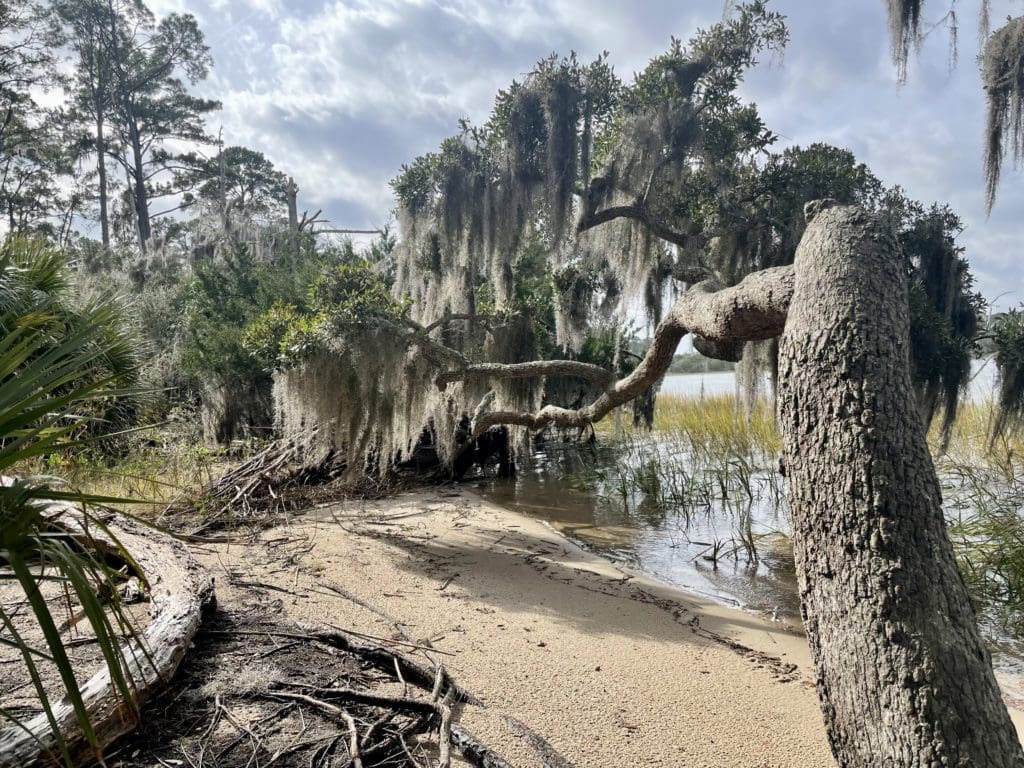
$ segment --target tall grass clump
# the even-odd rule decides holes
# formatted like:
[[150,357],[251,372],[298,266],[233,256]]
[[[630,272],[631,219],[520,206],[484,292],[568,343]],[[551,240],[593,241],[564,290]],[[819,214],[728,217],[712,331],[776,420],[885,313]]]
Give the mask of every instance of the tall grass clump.
[[1024,482],[1024,438],[1019,431],[1001,430],[990,440],[1000,410],[994,399],[970,402],[962,407],[945,452],[935,454],[936,466],[942,486],[945,510],[950,527],[950,533],[961,570],[984,617],[1006,631],[1018,634],[1024,631]]
[[[733,395],[706,397],[659,396],[652,431],[633,429],[612,430],[609,425],[599,425],[598,433],[608,442],[610,459],[594,472],[605,501],[624,508],[677,516],[684,526],[697,515],[723,516],[735,522],[731,539],[743,545],[730,550],[756,554],[756,536],[751,530],[752,511],[760,521],[778,520],[777,533],[786,534],[786,503],[783,478],[777,464],[781,443],[768,399],[759,400],[749,410],[738,406]],[[999,409],[993,401],[969,401],[961,406],[954,427],[947,437],[937,425],[931,429],[929,440],[943,487],[944,506],[961,569],[980,607],[1002,624],[1013,623],[1015,632],[1024,631],[1024,459],[1024,434],[1007,430],[989,440]]]
[[[610,418],[596,428],[605,448],[583,472],[602,503],[631,518],[639,517],[646,524],[660,525],[671,519],[690,544],[707,545],[708,559],[745,558],[748,563],[758,562],[757,541],[765,534],[786,526],[782,515],[785,505],[782,477],[776,469],[780,444],[769,402],[759,401],[749,410],[738,407],[734,396],[699,397],[659,396],[652,429],[615,428]],[[689,541],[690,531],[696,527],[707,532],[710,522],[715,529],[720,522],[729,528],[713,541]]]

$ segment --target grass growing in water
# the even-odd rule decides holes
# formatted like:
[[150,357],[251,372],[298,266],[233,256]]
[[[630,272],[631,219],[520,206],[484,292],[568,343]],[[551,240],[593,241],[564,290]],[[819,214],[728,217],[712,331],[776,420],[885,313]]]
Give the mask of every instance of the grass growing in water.
[[732,559],[755,567],[759,560],[758,543],[765,535],[775,535],[786,523],[779,513],[784,507],[782,479],[776,470],[780,441],[768,403],[759,403],[749,415],[738,413],[733,396],[692,397],[659,396],[653,431],[629,427],[617,430],[611,418],[596,428],[608,451],[584,472],[602,503],[615,509],[620,516],[635,517],[661,525],[671,519],[678,525],[680,537],[696,548],[694,556],[717,565],[719,560]]
[[945,512],[950,525],[950,535],[962,572],[983,615],[983,620],[991,623],[1001,631],[1018,635],[1024,632],[1024,478],[1024,437],[1019,433],[1004,433],[990,443],[987,437],[997,410],[993,401],[962,406],[947,452],[936,456],[936,466],[942,487]]
[[[784,535],[787,528],[784,483],[776,468],[782,444],[769,403],[761,402],[748,414],[738,408],[732,395],[698,398],[663,396],[658,399],[653,432],[624,428],[616,434],[610,420],[597,428],[615,458],[596,471],[606,502],[648,510],[657,509],[662,517],[676,516],[685,532],[697,515],[713,515],[733,521],[725,538],[709,541],[706,555],[714,560],[731,557],[757,562],[757,546],[765,535]],[[986,620],[1016,635],[1024,631],[1024,437],[1020,434],[1005,435],[990,444],[987,438],[995,411],[992,402],[972,402],[962,406],[946,452],[940,452],[937,428],[929,436],[942,489],[951,538],[962,571]],[[775,530],[764,530],[764,520],[778,520]]]

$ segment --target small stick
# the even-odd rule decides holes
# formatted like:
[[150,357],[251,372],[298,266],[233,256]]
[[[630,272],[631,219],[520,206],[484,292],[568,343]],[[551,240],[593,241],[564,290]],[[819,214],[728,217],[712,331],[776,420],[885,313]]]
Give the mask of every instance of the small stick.
[[408,685],[402,674],[402,672],[397,660],[396,658],[394,661],[394,666],[397,678],[401,683],[403,687],[402,690],[402,697],[407,699],[408,693]]
[[341,715],[348,725],[350,730],[350,736],[349,747],[350,755],[354,768],[363,768],[359,747],[359,735],[355,721],[351,714],[344,710],[341,710]]
[[[319,695],[346,700],[351,702],[386,708],[439,715],[439,707],[436,702],[388,696],[357,691],[347,688],[305,688]],[[266,695],[274,697],[302,701],[322,709],[330,708],[332,712],[340,708],[305,694],[274,690]],[[296,684],[289,684],[278,680],[277,685],[303,687]]]
[[439,702],[438,706],[441,712],[441,721],[439,731],[439,759],[438,768],[450,768],[451,762],[451,755],[452,735],[451,731],[452,723],[452,714],[451,707],[447,704],[450,694],[450,690],[444,700]]

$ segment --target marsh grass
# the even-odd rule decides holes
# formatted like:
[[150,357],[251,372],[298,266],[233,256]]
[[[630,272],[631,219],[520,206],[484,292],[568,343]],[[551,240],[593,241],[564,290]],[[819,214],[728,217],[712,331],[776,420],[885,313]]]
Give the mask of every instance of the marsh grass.
[[764,537],[777,535],[786,524],[777,512],[785,508],[781,477],[776,470],[780,443],[769,404],[760,402],[749,414],[738,409],[733,396],[687,397],[663,396],[658,399],[653,430],[617,426],[610,417],[596,427],[598,438],[605,443],[605,453],[582,472],[602,503],[615,508],[620,515],[677,526],[679,537],[694,549],[695,557],[717,566],[720,560],[736,560],[755,567],[760,559],[758,545]]
[[[962,407],[945,453],[934,453],[951,538],[961,570],[985,621],[1000,631],[1018,635],[1024,631],[1024,436],[1018,431],[1000,433],[993,441],[989,438],[997,409],[994,401],[981,401]],[[931,444],[936,444],[934,430]]]
[[[730,521],[728,534],[707,542],[702,557],[717,564],[719,559],[740,558],[757,563],[759,545],[772,536],[773,545],[787,540],[785,483],[778,470],[781,441],[769,402],[761,401],[748,413],[738,408],[732,395],[695,398],[659,396],[653,431],[624,428],[616,432],[610,423],[599,425],[597,433],[609,443],[614,460],[596,472],[607,501],[634,508],[657,509],[663,518],[676,517],[684,534],[699,515]],[[1018,432],[989,439],[996,411],[993,401],[980,401],[962,405],[947,446],[942,451],[940,429],[934,427],[928,435],[941,485],[951,539],[962,571],[986,619],[1016,634],[1024,630],[1024,435]],[[777,521],[774,528],[765,528],[765,521]]]
[[166,423],[134,433],[112,453],[104,444],[76,446],[39,455],[12,468],[18,476],[61,477],[61,483],[87,493],[116,498],[138,500],[135,505],[128,504],[134,513],[147,517],[152,512],[190,497],[254,451],[257,446],[239,443],[230,448],[209,448],[203,441],[197,418],[189,418],[188,414],[176,414]]

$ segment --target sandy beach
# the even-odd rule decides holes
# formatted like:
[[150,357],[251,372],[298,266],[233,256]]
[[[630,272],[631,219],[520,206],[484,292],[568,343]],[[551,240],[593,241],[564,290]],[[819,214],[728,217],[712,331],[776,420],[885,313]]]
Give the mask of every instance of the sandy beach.
[[218,600],[230,602],[255,587],[274,595],[283,620],[305,627],[338,627],[436,650],[402,649],[438,661],[486,706],[462,706],[457,720],[516,766],[661,766],[770,768],[832,766],[814,689],[807,646],[799,630],[707,602],[630,573],[579,548],[544,523],[495,506],[468,492],[415,492],[379,502],[347,502],[325,505],[289,526],[265,531],[254,544],[203,545],[195,551],[216,575]]

